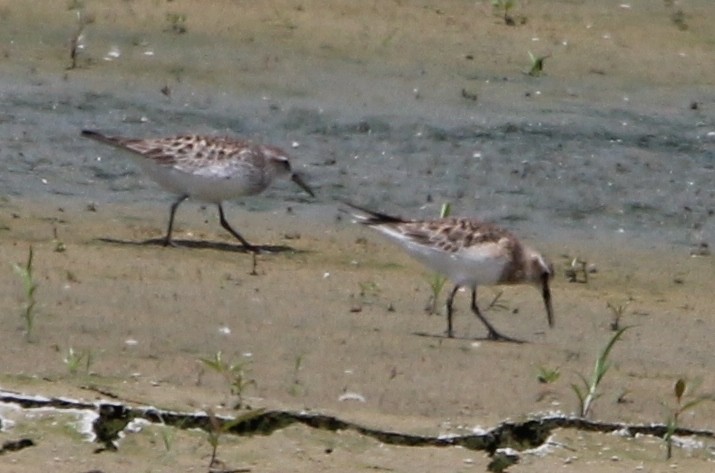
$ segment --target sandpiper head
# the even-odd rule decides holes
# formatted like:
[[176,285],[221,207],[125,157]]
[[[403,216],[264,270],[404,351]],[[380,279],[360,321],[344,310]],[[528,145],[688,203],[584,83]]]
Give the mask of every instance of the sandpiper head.
[[554,276],[554,266],[540,254],[530,249],[527,253],[527,279],[541,289],[547,315],[547,319],[550,327],[554,326],[554,317],[549,282]]
[[311,188],[306,184],[299,174],[293,171],[288,157],[280,149],[272,147],[266,147],[267,164],[271,167],[273,175],[277,177],[290,176],[290,179],[300,187],[312,197],[316,197]]

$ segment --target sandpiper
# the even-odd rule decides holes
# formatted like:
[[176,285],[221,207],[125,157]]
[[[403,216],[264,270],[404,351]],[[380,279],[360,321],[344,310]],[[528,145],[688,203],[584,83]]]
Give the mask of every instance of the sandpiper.
[[346,202],[344,203],[358,212],[352,215],[361,223],[379,231],[404,249],[413,257],[429,268],[449,278],[454,286],[447,299],[447,337],[453,337],[452,319],[454,298],[460,287],[471,288],[471,309],[488,330],[488,339],[517,342],[520,341],[500,334],[480,312],[476,299],[478,285],[532,284],[540,288],[546,309],[549,326],[553,327],[554,321],[549,282],[554,276],[553,266],[538,252],[522,244],[517,237],[510,232],[496,225],[469,218],[445,218],[430,220],[408,220],[369,210]]
[[163,242],[165,246],[173,245],[171,237],[176,210],[183,201],[189,198],[218,205],[221,226],[240,241],[246,249],[255,253],[257,249],[232,228],[225,218],[221,202],[242,196],[258,194],[266,189],[275,178],[288,176],[310,195],[314,196],[313,190],[292,170],[287,154],[280,148],[231,138],[188,135],[163,138],[136,139],[107,136],[93,130],[83,130],[80,135],[131,153],[141,168],[164,189],[179,196],[171,206],[167,232]]

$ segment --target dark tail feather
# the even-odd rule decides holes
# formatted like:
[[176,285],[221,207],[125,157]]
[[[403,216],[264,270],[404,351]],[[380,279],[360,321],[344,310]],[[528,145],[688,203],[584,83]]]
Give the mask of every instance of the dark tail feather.
[[122,140],[117,138],[111,137],[106,136],[96,131],[90,130],[81,130],[81,136],[87,138],[116,147],[123,147]]
[[368,225],[372,225],[388,223],[403,223],[406,221],[401,218],[373,211],[346,201],[341,201],[342,204],[347,206],[360,212],[360,214],[352,214],[357,218],[361,224]]

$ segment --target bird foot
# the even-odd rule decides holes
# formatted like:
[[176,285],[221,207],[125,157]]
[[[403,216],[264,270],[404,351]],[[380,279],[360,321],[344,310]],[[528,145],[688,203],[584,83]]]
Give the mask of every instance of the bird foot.
[[163,243],[162,243],[164,247],[169,247],[178,248],[179,246],[170,239],[169,238],[165,238],[167,239],[164,239]]
[[490,329],[487,338],[489,340],[501,342],[517,343],[519,344],[524,343],[524,341],[503,335],[493,329]]

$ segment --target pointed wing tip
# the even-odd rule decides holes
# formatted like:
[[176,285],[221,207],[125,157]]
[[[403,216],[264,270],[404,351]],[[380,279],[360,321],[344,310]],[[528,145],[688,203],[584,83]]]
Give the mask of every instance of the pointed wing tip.
[[386,214],[370,210],[345,200],[340,200],[340,203],[358,212],[345,211],[358,220],[359,223],[366,225],[376,225],[386,223],[404,223],[403,219]]
[[103,134],[97,131],[88,129],[82,129],[80,135],[80,136],[98,141],[108,143],[114,143],[115,141],[114,139]]
[[126,148],[125,144],[126,140],[118,137],[114,137],[105,135],[97,131],[88,129],[82,129],[80,135],[81,136],[102,143],[119,148]]

